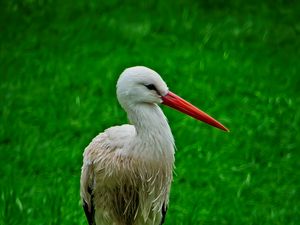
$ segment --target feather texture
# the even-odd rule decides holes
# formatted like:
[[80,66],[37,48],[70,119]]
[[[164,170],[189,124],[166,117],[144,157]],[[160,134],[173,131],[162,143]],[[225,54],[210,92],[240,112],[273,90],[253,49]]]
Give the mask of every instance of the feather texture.
[[[92,205],[91,198],[88,192],[88,186],[92,187],[94,195],[95,216],[96,224],[103,225],[113,224],[118,225],[154,225],[161,224],[163,217],[162,209],[165,208],[168,203],[170,187],[172,180],[172,174],[174,158],[173,138],[169,127],[166,122],[160,124],[158,127],[154,126],[144,134],[142,126],[123,125],[110,128],[96,137],[85,150],[84,155],[84,163],[82,168],[81,187],[81,195],[84,201],[88,203],[90,208]],[[159,116],[162,113],[158,107],[156,109]],[[138,133],[135,127],[138,127]],[[143,135],[147,135],[146,139]]]

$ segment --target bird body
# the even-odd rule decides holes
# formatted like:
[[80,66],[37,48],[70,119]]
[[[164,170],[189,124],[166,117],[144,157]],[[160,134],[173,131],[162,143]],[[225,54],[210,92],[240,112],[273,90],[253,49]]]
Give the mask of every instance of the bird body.
[[131,125],[125,125],[112,127],[95,137],[85,149],[81,177],[80,191],[89,225],[159,225],[163,223],[169,201],[169,194],[173,177],[172,173],[174,165],[174,140],[168,123],[158,104],[164,101],[170,105],[173,98],[167,98],[169,92],[165,83],[157,73],[145,67],[132,67],[122,73],[117,84],[117,96],[121,105],[127,113]]
[[[168,203],[169,192],[172,179],[172,171],[174,160],[173,139],[168,140],[157,140],[154,136],[157,132],[147,133],[149,142],[145,142],[143,138],[138,137],[136,129],[132,124],[112,127],[95,137],[85,150],[84,155],[84,164],[82,170],[81,187],[83,191],[82,196],[85,201],[91,203],[88,191],[88,185],[92,184],[93,194],[93,204],[96,209],[95,216],[96,224],[110,225],[108,224],[125,225],[130,224],[134,225],[153,224],[160,224],[163,212]],[[160,146],[164,146],[163,150]]]

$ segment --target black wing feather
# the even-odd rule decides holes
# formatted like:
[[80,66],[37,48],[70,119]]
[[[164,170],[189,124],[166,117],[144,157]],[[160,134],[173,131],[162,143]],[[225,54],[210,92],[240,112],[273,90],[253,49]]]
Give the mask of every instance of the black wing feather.
[[89,225],[95,225],[95,218],[94,220],[95,211],[93,201],[93,196],[94,198],[92,191],[92,190],[89,186],[88,189],[88,193],[90,194],[91,198],[91,209],[89,212],[88,205],[84,200],[83,207],[84,211]]
[[164,224],[167,211],[168,207],[164,204],[163,203],[162,212],[162,219],[160,225],[163,225]]

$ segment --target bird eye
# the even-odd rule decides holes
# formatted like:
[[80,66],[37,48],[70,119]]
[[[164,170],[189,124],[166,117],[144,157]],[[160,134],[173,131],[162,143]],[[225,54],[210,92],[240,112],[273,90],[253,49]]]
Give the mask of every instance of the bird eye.
[[156,85],[150,84],[149,85],[145,85],[149,90],[153,90],[157,91],[157,90],[155,86]]

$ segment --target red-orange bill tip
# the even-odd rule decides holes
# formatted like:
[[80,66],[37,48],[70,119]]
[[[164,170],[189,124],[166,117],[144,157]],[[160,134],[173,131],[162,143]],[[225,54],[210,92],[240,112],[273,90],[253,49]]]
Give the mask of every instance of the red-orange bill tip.
[[229,132],[229,129],[228,129],[223,125],[219,122],[204,112],[185,100],[173,93],[169,91],[165,96],[162,96],[162,97],[163,102],[161,103],[177,110],[190,116],[196,119],[204,122],[227,132]]

